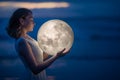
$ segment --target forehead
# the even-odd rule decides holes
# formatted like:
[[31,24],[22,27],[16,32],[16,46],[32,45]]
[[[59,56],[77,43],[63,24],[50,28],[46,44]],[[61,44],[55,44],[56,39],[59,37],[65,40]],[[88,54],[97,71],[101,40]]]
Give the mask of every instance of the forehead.
[[28,18],[33,18],[33,14],[31,13],[27,13],[29,14],[25,17]]

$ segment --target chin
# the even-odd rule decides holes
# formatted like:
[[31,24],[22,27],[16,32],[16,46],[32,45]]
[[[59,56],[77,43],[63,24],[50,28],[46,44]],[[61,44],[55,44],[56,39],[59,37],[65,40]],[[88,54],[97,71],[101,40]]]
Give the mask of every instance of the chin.
[[33,28],[31,28],[30,31],[33,31]]
[[32,32],[34,30],[32,29],[27,32]]
[[33,30],[30,30],[31,33]]

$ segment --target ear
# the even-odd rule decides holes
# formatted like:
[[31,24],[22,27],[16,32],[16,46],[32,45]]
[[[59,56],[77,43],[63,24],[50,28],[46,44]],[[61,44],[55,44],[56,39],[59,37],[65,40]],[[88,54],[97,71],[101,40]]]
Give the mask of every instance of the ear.
[[24,19],[22,18],[19,19],[21,25],[24,25]]

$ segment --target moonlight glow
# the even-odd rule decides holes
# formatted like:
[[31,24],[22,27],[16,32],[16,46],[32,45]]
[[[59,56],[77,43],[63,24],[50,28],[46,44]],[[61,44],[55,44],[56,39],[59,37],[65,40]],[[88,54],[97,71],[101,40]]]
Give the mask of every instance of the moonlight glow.
[[44,23],[40,28],[37,35],[37,38],[39,45],[42,49],[42,50],[50,55],[54,55],[58,52],[65,48],[68,49],[70,49],[72,46],[74,38],[74,35],[72,30],[70,26],[65,22],[64,21],[55,19],[56,20],[50,20]]

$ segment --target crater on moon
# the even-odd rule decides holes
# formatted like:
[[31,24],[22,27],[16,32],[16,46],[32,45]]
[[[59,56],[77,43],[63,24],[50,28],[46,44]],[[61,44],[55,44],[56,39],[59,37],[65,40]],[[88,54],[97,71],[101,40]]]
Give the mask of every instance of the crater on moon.
[[50,55],[54,55],[58,52],[65,48],[68,49],[70,49],[72,46],[74,38],[74,35],[71,27],[65,22],[61,20],[56,19],[54,20],[50,20],[46,22],[42,25],[38,31],[37,38],[38,43],[40,47],[42,50]]

